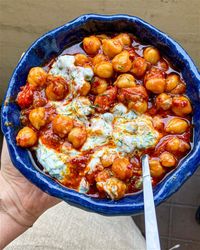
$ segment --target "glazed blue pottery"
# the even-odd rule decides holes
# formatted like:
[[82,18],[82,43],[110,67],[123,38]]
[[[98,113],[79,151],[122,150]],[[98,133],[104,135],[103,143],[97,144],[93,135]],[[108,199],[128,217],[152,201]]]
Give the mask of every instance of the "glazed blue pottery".
[[193,118],[194,127],[193,146],[191,152],[180,162],[179,166],[162,180],[154,189],[154,194],[156,206],[177,191],[183,184],[196,170],[200,161],[200,75],[192,60],[182,47],[167,35],[144,21],[136,17],[125,15],[112,15],[108,16],[92,14],[80,16],[80,17],[60,27],[45,34],[30,46],[19,62],[10,80],[2,109],[2,129],[8,144],[10,155],[13,163],[20,172],[34,184],[44,191],[69,203],[80,208],[106,215],[132,215],[143,211],[143,192],[127,196],[118,201],[114,201],[106,199],[96,199],[69,189],[59,184],[39,170],[32,160],[28,150],[18,147],[15,140],[16,134],[20,126],[20,110],[17,104],[13,101],[19,91],[21,86],[25,85],[28,72],[32,67],[43,65],[54,57],[59,55],[65,48],[79,42],[86,36],[97,33],[116,32],[129,32],[139,37],[142,42],[156,46],[182,73],[184,79],[187,84],[187,94],[192,102],[194,111]]

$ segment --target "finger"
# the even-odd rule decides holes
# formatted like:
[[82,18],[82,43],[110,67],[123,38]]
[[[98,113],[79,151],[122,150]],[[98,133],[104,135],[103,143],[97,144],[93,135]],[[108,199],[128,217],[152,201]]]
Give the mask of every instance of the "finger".
[[1,157],[1,162],[2,168],[6,165],[12,165],[12,162],[11,162],[8,150],[7,143],[5,139],[5,136],[3,139],[3,143]]
[[10,179],[11,177],[15,178],[18,177],[22,177],[22,174],[16,169],[18,168],[15,168],[11,161],[8,149],[6,140],[5,139],[4,137],[3,142],[1,158],[1,170],[2,174],[6,180],[8,175]]

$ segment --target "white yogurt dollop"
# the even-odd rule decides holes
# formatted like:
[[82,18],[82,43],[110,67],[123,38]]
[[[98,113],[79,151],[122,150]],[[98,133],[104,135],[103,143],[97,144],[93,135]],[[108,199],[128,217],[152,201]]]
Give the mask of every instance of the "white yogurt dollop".
[[60,180],[63,179],[64,175],[68,174],[69,170],[67,167],[67,165],[65,162],[65,158],[63,154],[56,151],[47,147],[46,147],[40,140],[36,149],[36,155],[39,162],[44,168],[46,172],[47,172],[53,177]]
[[75,66],[75,57],[71,55],[62,55],[57,58],[57,59],[53,64],[51,69],[49,72],[50,74],[55,75],[61,76],[71,83],[71,91],[74,93],[84,85],[85,81],[91,81],[92,78],[94,74],[92,69],[90,68],[86,68],[78,66]]

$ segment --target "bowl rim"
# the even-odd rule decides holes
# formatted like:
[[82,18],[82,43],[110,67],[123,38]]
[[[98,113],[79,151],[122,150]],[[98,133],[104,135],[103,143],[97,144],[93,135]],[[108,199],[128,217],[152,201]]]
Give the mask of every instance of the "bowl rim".
[[[38,45],[42,41],[46,39],[50,35],[54,35],[73,26],[73,28],[80,26],[91,20],[110,22],[124,20],[139,24],[149,30],[153,33],[158,35],[168,42],[168,44],[176,50],[181,57],[188,65],[190,71],[199,85],[198,89],[200,97],[200,75],[193,61],[187,53],[181,46],[165,33],[164,33],[150,24],[137,17],[124,14],[109,15],[93,14],[86,14],[80,16],[69,22],[46,33],[40,37],[33,43],[30,46],[21,58],[16,67],[10,79],[2,107],[1,115],[1,124],[2,130],[7,142],[10,155],[13,164],[24,176],[41,189],[51,195],[62,199],[71,204],[85,209],[94,212],[100,213],[106,215],[130,215],[144,211],[143,210],[143,201],[141,202],[134,201],[131,197],[135,197],[135,195],[126,196],[126,197],[118,201],[113,201],[105,199],[98,199],[79,193],[76,191],[62,186],[56,182],[50,177],[46,176],[35,168],[29,168],[18,153],[16,143],[12,143],[11,132],[12,127],[4,125],[10,120],[8,119],[9,113],[5,101],[10,95],[12,87],[12,80],[16,78],[18,69],[26,59],[32,49]],[[200,162],[200,141],[189,153],[181,164],[181,168],[179,167],[165,177],[165,181],[158,184],[154,189],[155,204],[157,205],[166,199],[179,189],[184,182],[194,173],[198,166],[198,162]],[[195,162],[187,171],[185,166],[193,159],[195,158]],[[142,193],[138,194],[138,198],[142,198]]]

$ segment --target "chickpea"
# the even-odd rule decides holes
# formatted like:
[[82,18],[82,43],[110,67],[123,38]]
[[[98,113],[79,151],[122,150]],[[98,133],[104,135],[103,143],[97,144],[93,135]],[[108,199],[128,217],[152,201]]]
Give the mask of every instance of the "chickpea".
[[130,36],[126,33],[122,33],[113,38],[115,40],[121,41],[119,42],[124,46],[130,46],[131,44],[131,40]]
[[121,76],[120,74],[114,84],[115,85],[119,88],[129,88],[134,87],[136,86],[135,79],[131,74],[121,74]]
[[147,69],[148,64],[147,63],[145,59],[141,57],[136,58],[134,61],[133,61],[131,70],[130,71],[132,74],[138,77],[142,77],[145,73]]
[[63,138],[68,135],[68,133],[72,130],[74,123],[72,118],[62,115],[58,115],[53,119],[52,124],[53,132],[60,136],[62,138]]
[[105,55],[101,54],[97,54],[94,58],[93,56],[92,63],[94,65],[95,67],[95,65],[105,61],[108,61]]
[[115,159],[112,165],[111,169],[115,176],[121,180],[130,179],[128,178],[132,177],[133,173],[133,168],[131,168],[131,165],[128,159],[126,158],[115,158]]
[[38,107],[40,108],[36,108],[32,110],[31,111],[29,114],[29,119],[32,125],[38,130],[45,125],[47,120],[45,116],[45,108],[43,107]]
[[104,154],[101,158],[101,162],[103,166],[107,168],[108,167],[112,165],[114,160],[116,157],[116,153],[112,152],[114,153]]
[[132,101],[134,102],[139,101],[146,100],[148,99],[148,95],[146,90],[143,86],[139,85],[134,86],[136,87],[128,88],[123,88],[118,90],[118,96],[117,96],[119,101],[121,102]]
[[90,36],[83,39],[83,47],[86,53],[89,54],[97,54],[99,49],[100,49],[101,43],[99,39],[96,37],[94,36]]
[[165,80],[164,73],[160,70],[156,68],[151,68],[151,70],[147,72],[145,76],[144,81],[146,88],[156,94],[159,94],[164,92],[165,86]]
[[146,88],[154,93],[158,94],[163,92],[164,90],[165,84],[165,80],[160,78],[153,78],[155,79],[151,79],[146,82]]
[[21,129],[18,133],[16,138],[17,144],[18,145],[22,147],[30,147],[34,146],[37,142],[38,138],[37,137],[37,133],[32,129],[28,127],[25,127]]
[[160,160],[157,160],[151,159],[149,162],[151,176],[154,177],[158,177],[162,176],[165,172],[165,171],[161,165],[159,161]]
[[157,67],[163,71],[167,71],[169,67],[167,62],[162,58],[161,58],[157,64]]
[[164,123],[161,117],[160,116],[156,116],[154,117],[153,118],[153,125],[156,130],[161,131],[164,129]]
[[173,94],[183,94],[184,93],[186,89],[186,85],[182,82],[181,82],[170,92]]
[[179,134],[183,133],[187,130],[188,126],[188,124],[185,120],[178,118],[174,118],[167,122],[167,123],[165,128],[166,132],[173,134]]
[[145,60],[151,63],[152,64],[156,64],[160,59],[160,54],[158,50],[156,48],[152,47],[149,47],[145,49],[143,55]]
[[177,115],[182,117],[187,115],[191,113],[192,112],[192,108],[190,102],[188,98],[184,96],[178,96],[176,97],[177,96],[173,97],[172,104],[172,111]]
[[30,85],[31,86],[35,88],[40,86],[44,86],[45,82],[46,84],[47,73],[40,67],[33,67],[29,72],[27,79],[27,80]]
[[110,197],[115,200],[117,200],[121,198],[125,195],[126,189],[126,184],[122,181],[114,177],[109,178],[106,182],[106,188],[105,190]]
[[78,66],[84,66],[85,64],[89,62],[89,58],[84,54],[76,54],[75,57],[75,65]]
[[108,86],[108,84],[106,80],[98,77],[94,77],[92,84],[92,88],[91,89],[92,93],[96,94],[100,94],[104,92],[104,90],[105,92]]
[[176,160],[175,158],[171,153],[167,152],[163,152],[160,156],[160,160],[161,164],[165,167],[174,167],[176,164]]
[[117,55],[113,58],[112,63],[114,70],[121,73],[124,73],[130,70],[132,65],[131,61],[129,57],[129,52],[127,51],[122,51],[121,53]]
[[102,78],[108,78],[112,77],[113,73],[113,67],[111,63],[109,62],[103,62],[96,64],[94,68],[94,73],[98,76]]
[[97,38],[101,41],[105,39],[109,39],[109,37],[108,36],[104,34],[99,34],[101,35],[96,35]]
[[171,152],[176,151],[178,151],[180,146],[180,142],[181,143],[179,138],[175,137],[173,138],[167,142],[166,149]]
[[169,74],[166,79],[166,84],[165,88],[166,92],[170,92],[171,91],[179,84],[180,80],[180,79],[179,75],[172,73],[173,74]]
[[64,99],[67,93],[67,83],[64,78],[63,78],[59,76],[55,76],[49,75],[47,79],[47,82],[48,86],[46,88],[46,96],[49,100],[54,101],[58,101]]
[[76,128],[71,128],[73,129],[69,132],[68,137],[68,141],[72,143],[73,147],[77,149],[81,147],[85,142],[87,138],[87,133],[85,128],[74,127]]
[[181,140],[180,147],[179,146],[179,151],[183,153],[184,152],[189,150],[190,149],[190,145],[186,142],[183,140]]
[[81,88],[79,90],[80,95],[82,96],[86,96],[89,92],[91,88],[91,86],[89,82],[85,81]]
[[148,105],[146,101],[144,100],[139,100],[135,102],[131,101],[128,103],[128,107],[129,109],[133,109],[136,113],[142,114],[146,112],[148,108]]
[[111,177],[111,173],[110,169],[105,169],[103,170],[97,174],[96,178],[95,179],[96,182],[104,182]]
[[166,146],[166,150],[170,152],[181,152],[183,153],[189,150],[190,149],[190,145],[186,142],[185,141],[180,139],[176,137],[173,137],[172,139],[168,141]]
[[161,93],[163,94],[159,94],[156,98],[156,104],[157,108],[162,108],[160,109],[166,110],[170,109],[172,104],[172,97],[169,95],[165,93]]
[[110,58],[112,58],[116,55],[120,53],[123,49],[123,47],[121,43],[117,40],[113,39],[106,39],[102,41],[102,45],[103,53]]

